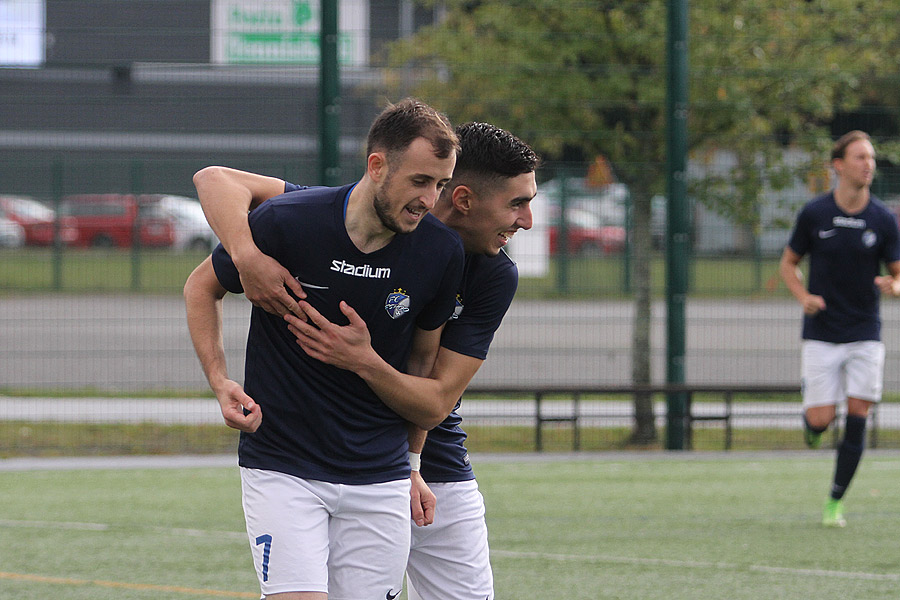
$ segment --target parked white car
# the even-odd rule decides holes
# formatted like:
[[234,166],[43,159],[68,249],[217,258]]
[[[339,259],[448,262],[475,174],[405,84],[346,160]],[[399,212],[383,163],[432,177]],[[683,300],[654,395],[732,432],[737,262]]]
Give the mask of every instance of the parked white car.
[[174,237],[173,248],[177,250],[196,250],[211,251],[219,242],[206,219],[199,201],[193,198],[173,195],[160,195],[154,211],[157,216],[164,216],[170,218],[174,225]]
[[15,248],[23,246],[25,242],[25,233],[23,227],[19,224],[7,218],[0,216],[0,247]]

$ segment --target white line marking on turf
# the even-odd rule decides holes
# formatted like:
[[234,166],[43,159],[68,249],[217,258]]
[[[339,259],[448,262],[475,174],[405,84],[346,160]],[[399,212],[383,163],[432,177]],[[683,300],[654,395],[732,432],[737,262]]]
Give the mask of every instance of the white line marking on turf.
[[498,557],[515,558],[529,558],[545,560],[591,562],[638,565],[653,565],[684,568],[695,568],[740,571],[754,571],[792,575],[821,576],[845,579],[852,579],[886,581],[900,581],[900,574],[894,573],[878,573],[835,571],[822,569],[806,569],[760,565],[744,565],[722,562],[690,561],[686,560],[598,555],[580,555],[511,551],[491,549],[491,554]]
[[120,526],[100,523],[22,520],[0,520],[0,527],[20,528],[56,529],[91,531],[136,530],[142,530],[165,534],[174,534],[182,536],[235,539],[247,541],[247,534],[242,532],[205,530],[189,528],[173,528],[161,526],[152,526],[134,525]]
[[45,521],[23,520],[0,520],[0,527],[6,527],[50,529],[63,529],[93,531],[105,531],[110,529],[110,525],[98,523],[70,522],[57,522]]
[[176,533],[180,536],[203,537],[224,537],[230,539],[248,541],[248,536],[246,532],[217,531],[183,528],[167,528],[160,526],[150,526],[143,528],[162,533]]
[[883,574],[859,572],[834,571],[818,569],[802,569],[756,565],[748,565],[749,570],[777,573],[832,577],[838,578],[893,581],[900,581],[900,574],[888,573]]
[[117,581],[48,576],[35,574],[0,572],[0,579],[14,580],[34,583],[53,584],[72,586],[95,586],[109,588],[142,591],[146,591],[209,596],[239,598],[259,598],[259,593],[229,591],[223,590],[191,588],[180,586],[123,582]]

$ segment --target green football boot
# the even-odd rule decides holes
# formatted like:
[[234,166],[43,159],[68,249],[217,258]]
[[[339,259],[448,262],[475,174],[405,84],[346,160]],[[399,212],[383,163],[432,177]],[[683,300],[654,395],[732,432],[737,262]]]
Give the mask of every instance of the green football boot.
[[843,508],[843,504],[842,500],[837,500],[829,498],[824,507],[823,512],[822,524],[827,527],[834,527],[841,528],[846,526],[846,520],[844,519]]
[[821,445],[824,432],[816,432],[812,430],[804,423],[803,431],[804,441],[809,449],[818,449]]

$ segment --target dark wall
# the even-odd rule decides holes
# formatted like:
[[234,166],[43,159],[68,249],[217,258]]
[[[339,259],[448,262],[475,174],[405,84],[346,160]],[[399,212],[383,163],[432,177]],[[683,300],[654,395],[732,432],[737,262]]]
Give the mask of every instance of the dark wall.
[[[47,65],[114,64],[143,61],[208,63],[210,55],[210,0],[46,0],[48,42]],[[382,56],[385,44],[401,35],[402,0],[369,0],[370,50],[375,59]],[[430,23],[434,18],[434,8],[425,8],[411,1],[411,21],[414,29]]]
[[[130,191],[184,193],[191,190],[190,175],[203,165],[218,164],[257,170],[303,183],[318,184],[318,71],[308,67],[226,67],[210,65],[210,0],[47,0],[48,64],[39,69],[0,69],[0,191],[45,197],[74,192]],[[341,150],[344,179],[350,181],[362,173],[362,145],[371,120],[379,112],[387,95],[380,89],[377,71],[360,69],[342,74]],[[379,50],[400,31],[399,0],[372,0],[370,4],[370,45]],[[426,18],[420,9],[414,12],[416,24]]]
[[23,71],[0,74],[3,87],[2,97],[5,109],[0,112],[0,129],[19,129],[122,131],[184,131],[278,133],[313,131],[317,125],[317,90],[311,82],[293,81],[246,84],[228,81],[227,76],[205,83],[198,81],[203,75],[198,71],[195,81],[189,76],[180,81],[166,81],[166,75],[158,75],[160,81],[141,81],[147,77],[136,69],[123,73],[111,68],[64,70]]
[[138,61],[188,62],[207,62],[210,54],[210,0],[46,0],[46,23],[48,36],[47,65],[98,64],[117,64]]

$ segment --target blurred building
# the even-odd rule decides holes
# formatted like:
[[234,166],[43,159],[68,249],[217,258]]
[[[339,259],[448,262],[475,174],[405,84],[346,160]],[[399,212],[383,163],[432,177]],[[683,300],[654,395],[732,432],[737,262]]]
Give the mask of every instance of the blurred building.
[[[0,0],[0,192],[25,194],[49,199],[64,193],[121,191],[192,193],[191,173],[206,164],[221,164],[258,170],[304,183],[318,183],[318,62],[319,0]],[[434,19],[434,11],[414,7],[407,0],[341,0],[339,45],[342,93],[340,121],[343,180],[355,179],[368,126],[386,99],[378,62],[387,43]]]

